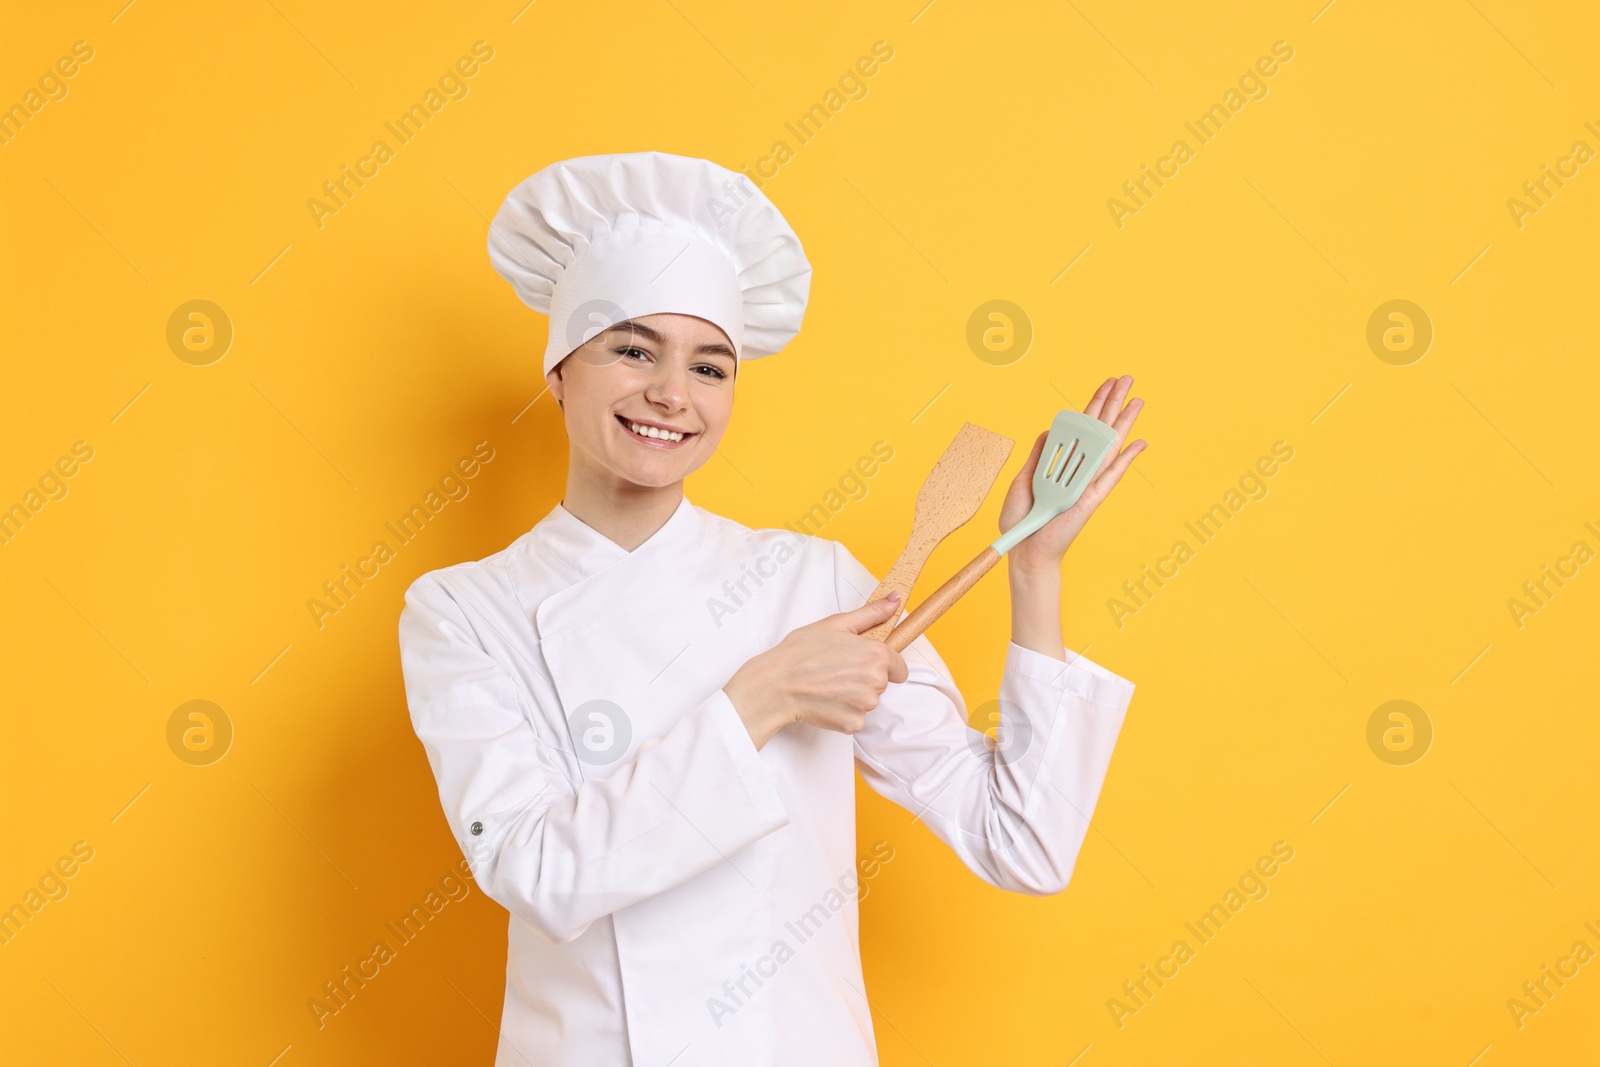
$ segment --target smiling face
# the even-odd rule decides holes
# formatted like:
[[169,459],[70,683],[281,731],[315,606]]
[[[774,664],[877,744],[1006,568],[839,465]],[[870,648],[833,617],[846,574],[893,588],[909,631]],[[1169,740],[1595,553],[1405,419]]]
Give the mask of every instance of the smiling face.
[[727,336],[714,324],[693,316],[666,313],[644,316],[607,329],[566,357],[547,376],[551,392],[562,405],[570,446],[571,474],[639,487],[660,488],[676,484],[710,458],[730,420],[737,360]]

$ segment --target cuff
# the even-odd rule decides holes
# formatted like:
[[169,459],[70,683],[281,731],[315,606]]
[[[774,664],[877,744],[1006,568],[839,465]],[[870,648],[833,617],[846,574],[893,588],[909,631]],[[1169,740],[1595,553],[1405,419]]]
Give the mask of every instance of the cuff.
[[755,815],[763,823],[787,824],[788,817],[768,772],[737,710],[723,690],[719,690],[707,699],[703,706],[706,714],[745,787]]
[[1016,671],[1018,676],[1061,687],[1098,705],[1117,711],[1125,711],[1131,700],[1136,685],[1088,659],[1063,647],[1066,663],[1011,641],[1008,649],[1006,671]]

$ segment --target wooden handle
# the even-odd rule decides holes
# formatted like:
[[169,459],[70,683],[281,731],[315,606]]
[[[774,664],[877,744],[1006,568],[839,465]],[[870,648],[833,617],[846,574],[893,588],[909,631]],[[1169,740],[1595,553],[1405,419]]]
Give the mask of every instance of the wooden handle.
[[[885,598],[891,592],[900,592],[902,610],[909,599],[911,591],[924,565],[936,546],[925,538],[914,538],[904,550],[885,578],[869,598],[868,603]],[[884,640],[894,627],[896,618],[892,616],[860,635],[873,640]]]
[[890,634],[885,643],[896,651],[902,651],[984,576],[1002,557],[992,546],[987,546],[974,560],[964,567],[909,614]]

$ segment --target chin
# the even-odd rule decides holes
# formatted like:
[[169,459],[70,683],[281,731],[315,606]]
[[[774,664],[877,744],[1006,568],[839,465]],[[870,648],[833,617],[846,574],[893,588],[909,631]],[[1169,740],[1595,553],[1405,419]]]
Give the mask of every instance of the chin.
[[621,478],[639,487],[656,489],[668,487],[681,482],[691,473],[698,469],[701,464],[686,462],[674,456],[674,462],[652,464],[633,462],[618,465],[612,469]]
[[669,487],[683,481],[684,475],[671,476],[667,475],[654,476],[647,474],[635,472],[622,472],[620,476],[630,483],[638,487],[648,489],[659,489]]

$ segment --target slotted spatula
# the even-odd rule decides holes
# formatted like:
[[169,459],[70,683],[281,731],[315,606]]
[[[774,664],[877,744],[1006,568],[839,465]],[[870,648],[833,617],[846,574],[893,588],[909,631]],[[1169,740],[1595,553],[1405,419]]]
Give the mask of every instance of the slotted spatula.
[[[951,533],[970,520],[982,504],[1015,445],[1012,440],[968,422],[963,425],[924,482],[916,499],[912,531],[903,552],[867,602],[879,600],[898,590],[905,605],[921,571],[935,547]],[[890,618],[861,635],[880,641],[892,631],[895,620]]]
[[993,567],[1006,552],[1076,503],[1115,445],[1118,432],[1110,425],[1077,411],[1063,410],[1056,415],[1032,479],[1033,504],[1028,514],[913,610],[890,634],[885,643],[901,652]]

